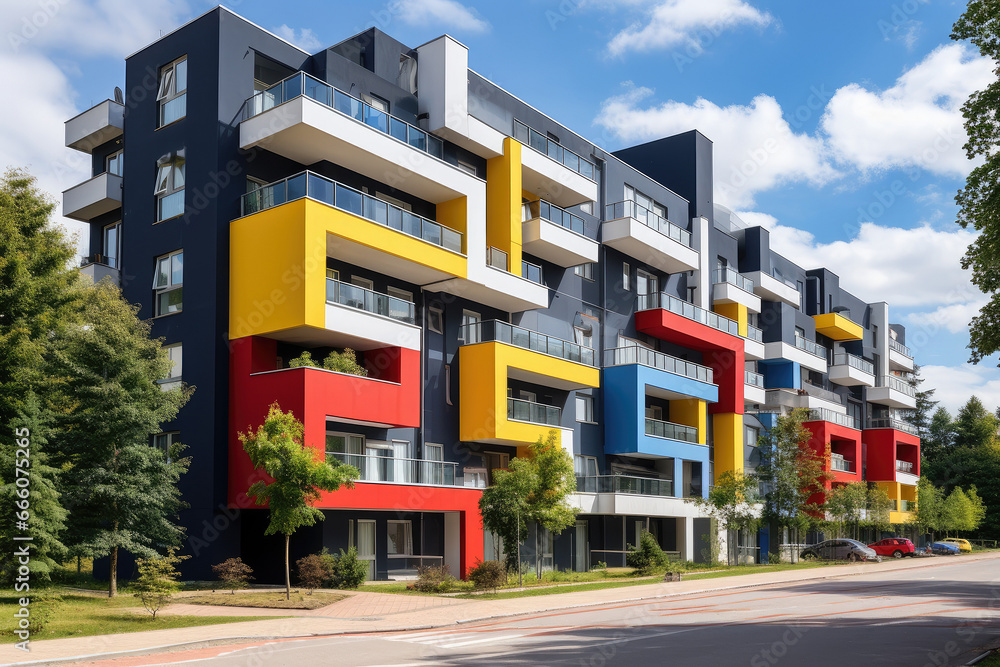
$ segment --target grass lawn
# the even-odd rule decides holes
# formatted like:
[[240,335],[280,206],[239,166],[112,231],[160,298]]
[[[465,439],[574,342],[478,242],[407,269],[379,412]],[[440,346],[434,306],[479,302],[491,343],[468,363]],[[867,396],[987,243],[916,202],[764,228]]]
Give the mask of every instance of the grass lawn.
[[246,592],[233,594],[220,592],[204,593],[174,598],[178,602],[192,604],[281,609],[314,609],[326,606],[342,599],[347,596],[341,594],[322,592],[315,592],[311,595],[304,592],[293,590],[288,601],[284,591],[269,590],[264,592]]
[[[130,595],[124,595],[111,599],[105,597],[77,594],[64,594],[63,601],[54,607],[49,621],[42,631],[31,634],[31,641],[47,639],[123,633],[269,619],[283,616],[254,617],[216,616],[212,617],[180,616],[164,616],[153,619],[149,614],[136,614],[125,609],[141,606],[141,601]],[[14,627],[13,614],[16,610],[17,596],[6,594],[0,597],[0,643],[12,643],[19,640],[12,632]],[[59,593],[58,588],[50,592]]]
[[1000,652],[994,652],[994,653],[980,662],[976,663],[977,667],[1000,667]]

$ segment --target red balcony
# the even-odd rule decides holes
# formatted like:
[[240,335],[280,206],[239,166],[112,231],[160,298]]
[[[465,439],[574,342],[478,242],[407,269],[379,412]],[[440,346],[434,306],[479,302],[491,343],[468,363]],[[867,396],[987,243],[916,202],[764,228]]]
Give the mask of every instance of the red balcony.
[[827,444],[830,448],[830,454],[824,462],[824,469],[832,473],[833,479],[825,484],[828,490],[834,484],[861,481],[862,441],[862,431],[829,421],[808,421],[803,425],[811,434],[808,446],[816,452],[825,455]]
[[863,442],[865,447],[867,460],[867,479],[871,481],[894,482],[912,486],[917,484],[920,474],[920,439],[916,435],[892,428],[868,428],[863,431]]

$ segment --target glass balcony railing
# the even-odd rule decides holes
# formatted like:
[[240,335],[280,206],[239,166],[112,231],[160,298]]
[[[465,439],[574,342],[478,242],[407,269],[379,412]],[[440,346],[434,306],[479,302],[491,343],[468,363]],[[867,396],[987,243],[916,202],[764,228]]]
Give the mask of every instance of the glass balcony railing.
[[686,246],[691,247],[691,233],[664,218],[641,206],[632,199],[606,205],[606,215],[605,220],[615,220],[627,217],[635,219],[664,236],[672,239]]
[[763,334],[762,330],[755,327],[751,325],[747,325],[747,334],[746,338],[753,340],[757,342],[763,343]]
[[443,159],[443,140],[380,110],[316,78],[302,72],[298,72],[271,87],[248,98],[244,104],[242,117],[244,121],[298,97],[308,97],[329,108],[351,117],[398,140],[439,159]]
[[761,388],[762,390],[764,387],[764,375],[751,371],[745,371],[745,384]]
[[731,268],[721,268],[716,270],[715,275],[715,283],[727,283],[732,284],[747,292],[752,294],[754,290],[754,281],[745,277],[735,270]]
[[[491,246],[487,248],[487,264],[493,267],[509,273],[509,258],[508,253],[497,248]],[[540,266],[522,259],[521,266],[521,277],[538,284],[542,284],[542,270]]]
[[696,428],[665,421],[647,418],[645,420],[645,434],[650,436],[683,441],[695,444],[699,444],[698,439],[698,433]]
[[889,343],[890,350],[897,352],[907,357],[912,359],[913,355],[909,348],[901,343],[894,339],[890,338]]
[[795,337],[795,347],[803,350],[813,355],[826,360],[828,356],[827,348],[813,341],[808,340],[803,337],[796,334]]
[[910,397],[915,397],[916,391],[912,384],[904,379],[893,375],[888,375],[879,377],[878,384],[879,387],[886,387],[904,394]]
[[852,472],[852,463],[841,456],[833,455],[831,457],[831,469],[834,470],[846,472]]
[[641,311],[662,308],[678,315],[698,322],[735,336],[739,336],[739,326],[737,322],[670,295],[662,293],[639,295],[637,299],[637,310]]
[[602,475],[600,476],[577,476],[577,491],[581,493],[616,493],[667,497],[673,497],[673,480],[636,477],[624,475]]
[[596,367],[595,351],[591,348],[550,336],[497,320],[489,320],[460,326],[459,333],[460,341],[465,345],[486,342],[500,342],[567,360]]
[[605,351],[605,367],[637,364],[655,368],[703,382],[713,383],[713,372],[711,368],[687,361],[653,350],[638,346],[631,346],[611,349]]
[[521,399],[507,398],[507,420],[512,420],[550,426],[559,427],[561,422],[561,408]]
[[393,457],[354,454],[326,451],[327,461],[337,461],[354,467],[360,472],[359,481],[392,482],[402,484],[422,484],[452,486],[457,484],[456,479],[457,463]]
[[585,223],[583,218],[544,200],[537,200],[522,205],[522,222],[538,218],[544,219],[581,235],[585,235]]
[[355,285],[328,278],[327,283],[327,301],[333,303],[355,308],[410,324],[415,324],[415,307],[413,303],[408,301],[377,292]]
[[825,408],[813,408],[809,410],[809,415],[806,421],[823,421],[832,423],[854,429],[861,429],[860,420],[850,415],[833,411]]
[[875,375],[875,369],[873,363],[857,356],[842,352],[836,352],[833,356],[833,366],[839,366],[846,365],[861,371],[870,375]]
[[882,417],[869,419],[867,427],[871,429],[880,428],[889,428],[915,435],[919,435],[919,430],[913,425],[903,420],[889,417]]
[[513,126],[513,135],[516,140],[547,156],[588,179],[596,182],[596,168],[593,163],[519,121],[515,119]]
[[898,510],[896,511],[904,512],[915,511],[916,503],[913,501],[904,500],[900,500],[897,504]]
[[832,391],[820,386],[807,381],[803,381],[800,388],[810,396],[828,401],[840,405],[845,405],[844,397]]
[[913,474],[914,464],[911,462],[899,460],[896,460],[896,471],[904,473]]
[[462,233],[315,173],[304,171],[280,181],[263,186],[242,196],[241,215],[249,215],[302,198],[312,199],[396,230],[408,235],[457,253],[462,253]]

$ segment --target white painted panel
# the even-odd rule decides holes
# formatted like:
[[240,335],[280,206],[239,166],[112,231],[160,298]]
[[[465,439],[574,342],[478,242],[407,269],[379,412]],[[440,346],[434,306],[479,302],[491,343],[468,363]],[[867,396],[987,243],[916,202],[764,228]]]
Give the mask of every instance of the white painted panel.
[[333,303],[326,303],[326,329],[375,343],[367,348],[385,346],[417,350],[421,350],[421,331],[419,327],[370,313],[360,309]]

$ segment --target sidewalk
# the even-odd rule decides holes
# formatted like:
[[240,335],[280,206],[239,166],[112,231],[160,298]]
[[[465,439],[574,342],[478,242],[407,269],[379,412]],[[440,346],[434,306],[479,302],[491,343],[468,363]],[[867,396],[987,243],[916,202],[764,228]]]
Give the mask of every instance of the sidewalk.
[[940,557],[778,572],[565,593],[554,595],[496,600],[474,600],[351,591],[346,599],[316,610],[275,610],[171,604],[171,613],[206,615],[289,615],[293,618],[254,621],[176,629],[31,642],[31,654],[16,650],[12,644],[0,646],[0,664],[36,664],[94,657],[100,654],[154,653],[172,647],[205,643],[226,643],[242,640],[426,629],[503,617],[612,603],[778,584],[788,584],[861,575],[877,570],[881,572],[927,568],[974,561],[1000,559],[999,552],[957,557]]

